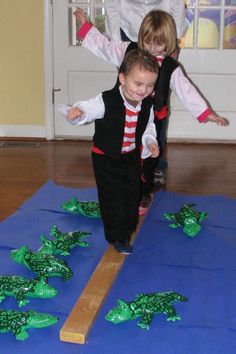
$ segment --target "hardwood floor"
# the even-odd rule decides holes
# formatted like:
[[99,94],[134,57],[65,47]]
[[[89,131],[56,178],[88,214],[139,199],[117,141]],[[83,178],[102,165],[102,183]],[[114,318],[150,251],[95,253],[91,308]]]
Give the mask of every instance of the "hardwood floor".
[[[18,207],[49,179],[52,179],[55,183],[70,187],[77,188],[91,187],[96,185],[95,184],[90,156],[90,150],[91,142],[85,141],[36,141],[41,143],[36,147],[6,146],[0,146],[0,220],[2,220],[16,211]],[[208,195],[219,194],[230,197],[236,198],[236,185],[235,181],[236,171],[236,146],[232,144],[196,144],[168,143],[168,153],[167,151],[169,164],[168,173],[168,180],[166,186],[166,190],[183,194],[189,194]]]

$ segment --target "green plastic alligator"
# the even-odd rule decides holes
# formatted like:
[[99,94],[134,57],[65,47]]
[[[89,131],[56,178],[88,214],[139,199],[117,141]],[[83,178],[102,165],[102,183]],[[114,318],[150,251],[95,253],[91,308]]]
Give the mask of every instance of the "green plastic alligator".
[[105,318],[106,320],[110,321],[115,324],[123,322],[129,320],[133,320],[137,318],[137,317],[141,317],[141,319],[138,323],[139,326],[144,329],[149,329],[152,319],[155,314],[163,313],[167,315],[167,321],[174,321],[182,319],[180,316],[176,314],[175,308],[172,306],[172,302],[177,301],[187,301],[189,300],[185,297],[172,291],[167,291],[169,292],[164,292],[144,294],[140,294],[136,296],[135,301],[128,303],[122,300],[118,300],[118,306],[115,308],[109,311]]
[[21,307],[25,305],[30,302],[24,297],[41,298],[45,299],[47,298],[51,298],[57,295],[57,289],[47,284],[46,280],[42,278],[40,279],[28,279],[24,277],[20,276],[0,276],[0,303],[4,300],[6,296],[14,296],[18,302],[18,306]]
[[25,246],[22,246],[21,248],[11,251],[11,257],[14,261],[18,263],[23,264],[34,272],[40,277],[61,277],[65,280],[71,279],[73,272],[68,266],[67,262],[52,255],[46,255],[39,252],[34,253]]
[[89,245],[85,240],[84,242],[83,238],[86,237],[92,233],[87,232],[79,231],[64,233],[64,234],[58,230],[57,226],[53,225],[50,232],[51,235],[55,238],[52,240],[47,239],[44,235],[41,235],[40,238],[43,243],[43,244],[38,251],[39,252],[45,254],[57,255],[57,254],[65,256],[70,255],[70,249],[74,248],[76,246],[84,247],[88,247]]
[[0,310],[0,333],[12,332],[15,336],[17,340],[23,340],[28,339],[29,335],[26,330],[30,328],[42,328],[47,327],[53,325],[58,322],[58,318],[49,314],[36,312],[31,310],[25,312],[21,311],[5,310]]
[[164,213],[164,216],[167,220],[172,221],[176,221],[168,226],[173,228],[177,228],[181,226],[183,226],[183,232],[187,235],[191,237],[197,236],[196,235],[200,232],[201,228],[201,227],[199,223],[206,218],[207,218],[207,213],[205,212],[199,212],[194,209],[195,204],[184,204],[180,211],[176,213]]
[[64,203],[60,206],[66,211],[75,214],[80,214],[85,216],[94,218],[101,217],[100,209],[99,204],[97,201],[79,201],[75,198],[73,198],[67,202]]

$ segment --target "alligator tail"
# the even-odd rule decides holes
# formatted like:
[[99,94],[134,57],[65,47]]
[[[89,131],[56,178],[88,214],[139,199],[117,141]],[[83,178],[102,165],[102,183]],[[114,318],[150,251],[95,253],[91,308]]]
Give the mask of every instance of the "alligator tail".
[[73,271],[69,268],[66,269],[65,268],[62,274],[62,276],[64,280],[68,280],[72,278],[73,274]]

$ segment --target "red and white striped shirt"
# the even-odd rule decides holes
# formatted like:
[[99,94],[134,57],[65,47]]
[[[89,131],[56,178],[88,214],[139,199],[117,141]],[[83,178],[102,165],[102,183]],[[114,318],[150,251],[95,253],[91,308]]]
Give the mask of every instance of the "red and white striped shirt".
[[135,136],[137,123],[138,115],[139,112],[135,111],[131,111],[130,109],[126,108],[126,110],[125,114],[126,114],[125,118],[125,122],[124,135],[122,147],[122,153],[126,153],[131,151],[135,149]]

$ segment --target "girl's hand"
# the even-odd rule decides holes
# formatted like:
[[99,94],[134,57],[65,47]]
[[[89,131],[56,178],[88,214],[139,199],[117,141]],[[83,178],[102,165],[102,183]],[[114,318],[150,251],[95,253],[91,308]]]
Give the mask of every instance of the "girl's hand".
[[227,119],[223,117],[221,117],[213,113],[211,114],[207,117],[206,123],[207,121],[208,123],[208,121],[216,123],[217,125],[224,126],[228,126],[229,124],[229,123],[228,119]]
[[149,149],[151,153],[151,157],[154,158],[158,157],[159,155],[159,149],[158,145],[157,145],[153,143],[152,142],[149,146]]
[[76,18],[80,24],[82,26],[86,21],[87,23],[87,16],[85,12],[80,8],[76,8],[76,9],[73,14]]
[[70,109],[69,110],[67,114],[67,118],[72,121],[80,117],[85,113],[77,107],[73,107]]

